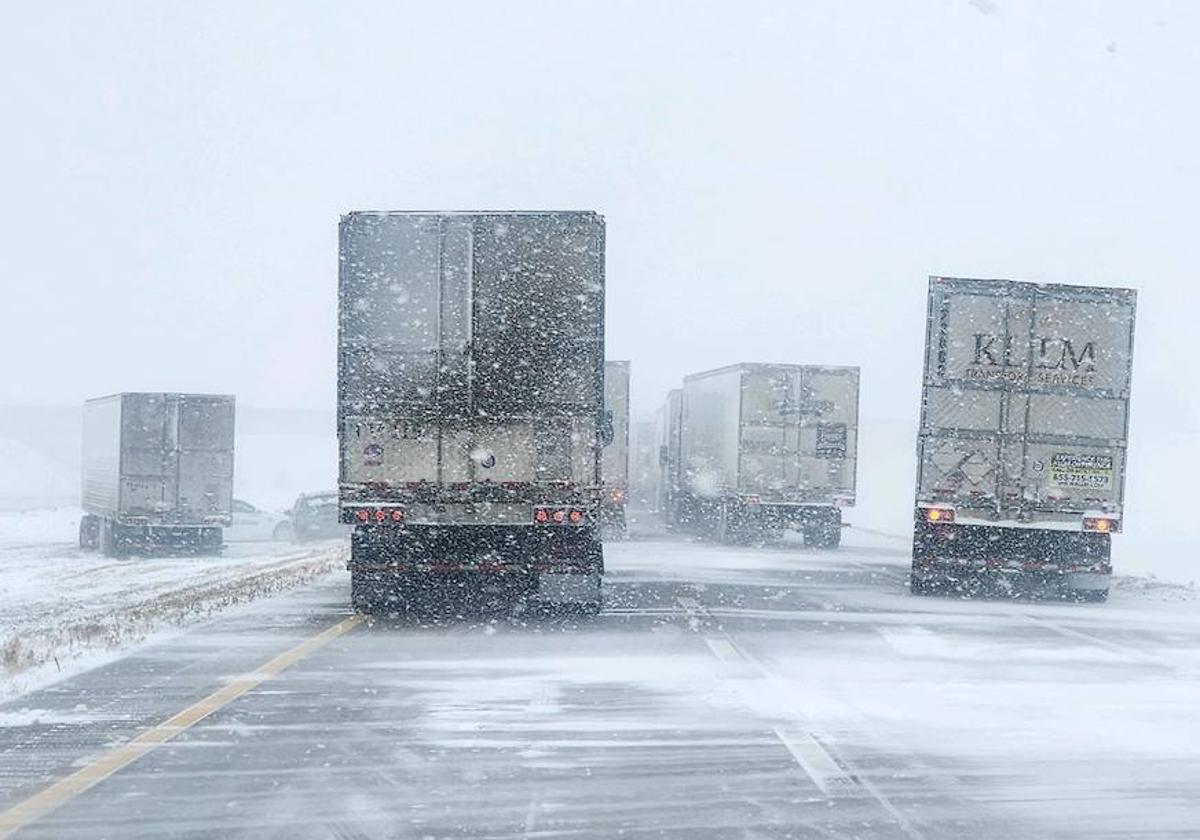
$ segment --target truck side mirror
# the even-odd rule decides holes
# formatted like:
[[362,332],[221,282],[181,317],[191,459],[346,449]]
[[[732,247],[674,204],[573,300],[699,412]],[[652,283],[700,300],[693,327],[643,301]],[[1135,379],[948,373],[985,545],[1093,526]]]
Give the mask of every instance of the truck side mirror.
[[613,420],[613,412],[610,410],[605,410],[602,416],[600,425],[599,434],[602,446],[606,447],[612,444],[615,438],[615,434]]
[[659,447],[658,457],[660,466],[667,466],[669,463],[669,450],[668,446],[664,444]]

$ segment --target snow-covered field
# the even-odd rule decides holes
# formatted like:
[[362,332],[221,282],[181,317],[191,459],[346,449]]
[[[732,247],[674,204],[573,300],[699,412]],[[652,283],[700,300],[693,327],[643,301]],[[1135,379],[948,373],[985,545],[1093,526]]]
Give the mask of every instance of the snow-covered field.
[[[79,474],[26,442],[11,438],[0,437],[0,511],[37,509],[76,502],[79,494]],[[0,540],[4,535],[4,528],[0,526]]]

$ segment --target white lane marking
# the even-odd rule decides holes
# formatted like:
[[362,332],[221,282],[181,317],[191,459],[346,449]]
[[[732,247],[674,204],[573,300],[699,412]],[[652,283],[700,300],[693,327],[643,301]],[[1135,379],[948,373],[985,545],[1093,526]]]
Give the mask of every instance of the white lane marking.
[[694,598],[682,596],[678,596],[676,600],[684,609],[689,615],[694,615],[700,611],[700,603]]
[[112,748],[75,772],[0,813],[0,838],[4,838],[40,819],[179,735],[308,656],[318,649],[355,628],[365,620],[363,615],[353,615],[305,639],[293,647],[267,661],[254,671],[242,675],[162,722],[145,729],[132,739]]
[[530,799],[525,815],[523,823],[523,837],[528,838],[532,837],[537,829],[538,822],[543,803],[542,795],[540,791],[535,790],[534,794]]
[[706,636],[704,640],[709,648],[716,657],[722,661],[728,663],[744,661],[736,647],[728,640],[724,638]]
[[857,778],[846,771],[839,764],[810,733],[800,730],[775,728],[774,732],[787,748],[797,762],[823,793],[829,796],[838,796],[851,795],[861,792]]
[[1123,657],[1144,664],[1148,664],[1172,670],[1177,670],[1177,665],[1154,655],[1147,653],[1099,638],[1091,635],[1027,613],[1021,613],[1022,617],[1037,625],[1066,637],[1098,646]]

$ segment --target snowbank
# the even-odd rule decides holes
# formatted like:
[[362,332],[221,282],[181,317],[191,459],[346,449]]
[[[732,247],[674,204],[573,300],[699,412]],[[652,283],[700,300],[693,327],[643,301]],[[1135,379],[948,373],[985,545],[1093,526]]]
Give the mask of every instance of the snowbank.
[[71,544],[14,544],[0,545],[0,695],[18,693],[95,662],[95,656],[135,643],[167,628],[196,622],[226,607],[299,586],[344,565],[345,544],[336,541],[305,546],[274,544],[228,546],[222,557],[147,558],[119,561],[80,551]]

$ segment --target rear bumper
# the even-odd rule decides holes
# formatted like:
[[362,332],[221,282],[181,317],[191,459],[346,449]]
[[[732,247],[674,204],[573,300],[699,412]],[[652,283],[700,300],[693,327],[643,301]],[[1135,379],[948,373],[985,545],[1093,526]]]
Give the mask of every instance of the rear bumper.
[[440,526],[407,524],[399,527],[379,526],[356,526],[353,531],[349,566],[352,570],[385,572],[399,574],[422,572],[445,575],[478,574],[509,576],[599,576],[603,574],[603,555],[600,541],[595,528],[567,526]]
[[999,575],[1036,577],[1050,581],[1066,582],[1074,589],[1104,589],[1111,574],[1111,535],[1042,529],[917,522],[914,527],[912,566],[914,577],[921,578],[983,572]]
[[739,500],[742,510],[752,516],[757,516],[770,523],[785,526],[824,525],[840,520],[842,508],[831,503],[780,503],[765,501],[756,505],[748,504],[743,500]]
[[143,516],[117,516],[113,521],[123,527],[133,529],[141,528],[156,531],[198,531],[202,529],[229,527],[232,523],[232,517],[214,516],[203,521],[197,521],[193,520],[172,522]]
[[217,549],[223,545],[223,529],[217,525],[193,526],[152,526],[124,525],[118,523],[113,535],[115,544],[131,547],[155,550],[195,549]]
[[601,575],[597,573],[563,573],[543,573],[536,575],[535,596],[537,600],[550,604],[564,604],[598,602],[601,596]]

